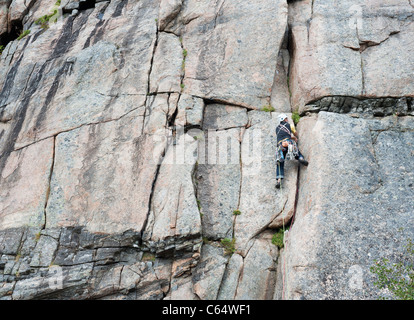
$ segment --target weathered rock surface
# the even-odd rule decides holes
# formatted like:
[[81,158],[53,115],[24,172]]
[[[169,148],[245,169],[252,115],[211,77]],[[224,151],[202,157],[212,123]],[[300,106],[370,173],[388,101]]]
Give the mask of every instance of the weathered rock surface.
[[0,195],[0,206],[1,214],[0,218],[2,229],[19,227],[25,225],[41,228],[45,223],[45,207],[47,203],[50,177],[52,170],[53,161],[54,139],[49,138],[26,148],[14,151],[9,156],[0,177],[1,186]]
[[248,253],[244,259],[243,269],[239,280],[238,287],[235,298],[237,300],[270,300],[272,299],[275,287],[276,275],[276,263],[278,255],[278,249],[271,242],[272,233],[268,232],[257,238]]
[[287,1],[275,1],[263,0],[253,3],[240,0],[236,1],[202,1],[190,0],[185,2],[181,17],[183,23],[186,27],[182,30],[183,46],[188,52],[185,62],[185,75],[184,79],[185,91],[194,95],[213,100],[218,100],[245,106],[249,108],[259,108],[270,103],[271,90],[274,78],[278,51],[281,45],[286,27],[287,19]]
[[[338,2],[267,0],[254,1],[188,0],[34,1],[0,1],[0,165],[0,299],[114,299],[118,300],[183,299],[227,300],[272,299],[376,299],[379,295],[369,268],[378,257],[399,258],[405,239],[413,238],[413,81],[413,5],[405,0],[359,2],[352,0]],[[298,125],[300,149],[310,163],[306,168],[293,161],[287,162],[282,189],[275,189],[277,115],[287,113],[291,124],[295,110],[302,116]],[[283,250],[272,244],[272,236],[281,228],[290,230]]]
[[285,167],[286,173],[281,190],[275,189],[276,181],[276,134],[275,129],[277,125],[277,114],[273,113],[271,119],[260,122],[248,128],[244,134],[241,149],[241,155],[242,173],[239,209],[241,213],[236,219],[235,228],[235,237],[237,241],[238,248],[244,252],[248,248],[250,240],[263,231],[268,227],[279,228],[288,223],[294,212],[294,204],[296,191],[297,169],[298,166],[296,161],[288,162]]
[[188,126],[189,127],[201,127],[203,123],[204,111],[205,103],[203,99],[199,98],[186,94],[180,94],[176,109],[177,111],[175,122],[176,125],[182,127]]
[[[208,132],[200,143],[199,148],[205,152],[200,155],[196,174],[197,198],[199,202],[202,217],[203,233],[205,237],[216,240],[233,237],[234,216],[234,212],[238,209],[240,196],[241,171],[240,164],[240,138],[241,132],[237,127],[227,130]],[[208,144],[202,143],[208,140]]]
[[187,247],[192,251],[192,245],[198,246],[201,242],[201,219],[195,196],[195,190],[192,182],[195,165],[197,157],[197,143],[189,134],[184,134],[177,138],[177,144],[169,146],[161,164],[154,187],[151,199],[151,207],[144,237],[144,242],[152,249],[158,253],[172,251],[180,251]]
[[[338,2],[333,4],[322,1],[303,0],[290,3],[289,20],[292,36],[293,57],[289,81],[292,94],[292,105],[296,108],[300,106],[327,96],[380,97],[397,97],[412,96],[414,91],[411,72],[414,62],[412,51],[413,47],[412,43],[414,27],[413,18],[414,10],[409,1],[397,0],[384,2],[374,1],[367,1],[363,3],[351,0]],[[394,53],[398,51],[398,58]]]
[[142,136],[142,117],[134,112],[119,120],[93,125],[86,126],[57,135],[56,143],[54,169],[50,185],[50,195],[46,210],[47,220],[46,227],[57,227],[78,225],[85,226],[92,232],[104,232],[117,233],[132,229],[140,232],[144,227],[148,211],[153,182],[157,172],[159,158],[165,147],[161,146],[157,151],[157,143],[152,136]]
[[302,173],[295,221],[289,235],[287,248],[284,253],[287,266],[286,283],[286,299],[374,299],[378,292],[372,287],[373,275],[368,271],[374,259],[381,257],[395,258],[399,254],[397,248],[402,246],[413,234],[412,215],[413,171],[412,150],[414,121],[411,117],[399,117],[393,116],[380,119],[360,119],[334,113],[320,112],[318,116],[303,119],[300,123],[299,129],[305,152],[309,155],[310,163],[308,168]]
[[183,70],[182,65],[184,57],[183,52],[179,38],[173,34],[165,33],[160,33],[156,49],[153,58],[157,63],[152,67],[150,79],[150,92],[181,92],[181,87],[180,87]]

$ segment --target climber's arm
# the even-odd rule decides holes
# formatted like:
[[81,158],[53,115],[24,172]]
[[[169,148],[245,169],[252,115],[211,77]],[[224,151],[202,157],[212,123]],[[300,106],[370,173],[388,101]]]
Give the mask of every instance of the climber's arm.
[[295,129],[294,125],[291,124],[291,130],[292,134],[291,135],[292,139],[296,141],[296,143],[298,139],[298,135],[296,130]]

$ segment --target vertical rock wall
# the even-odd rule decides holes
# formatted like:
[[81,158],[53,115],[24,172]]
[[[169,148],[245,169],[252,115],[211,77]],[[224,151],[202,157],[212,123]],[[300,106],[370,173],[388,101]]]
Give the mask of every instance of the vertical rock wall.
[[[328,5],[321,1],[243,1],[149,0],[63,1],[3,1],[0,5],[0,45],[4,45],[0,60],[0,299],[339,299],[360,299],[377,297],[368,269],[374,258],[397,255],[405,238],[412,237],[413,124],[412,51],[413,7],[406,1],[356,3],[349,1]],[[298,125],[300,149],[310,161],[309,167],[299,167],[295,161],[286,163],[286,175],[281,190],[275,190],[277,114],[297,111],[303,116]],[[283,250],[272,244],[272,237],[278,228],[290,229]]]
[[412,150],[413,130],[413,58],[412,54],[413,8],[408,1],[367,2],[343,1],[332,4],[317,0],[313,1],[297,1],[290,4],[289,19],[292,41],[290,80],[292,96],[292,108],[303,115],[298,128],[303,153],[308,157],[310,165],[300,173],[295,221],[290,230],[280,266],[280,299],[376,299],[382,293],[373,284],[375,277],[369,270],[375,260],[385,257],[395,262],[401,259],[407,239],[413,239],[413,154]]

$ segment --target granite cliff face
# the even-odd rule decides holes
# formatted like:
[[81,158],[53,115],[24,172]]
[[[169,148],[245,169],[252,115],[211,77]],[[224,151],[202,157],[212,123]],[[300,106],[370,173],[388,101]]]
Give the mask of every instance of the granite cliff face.
[[[0,151],[0,299],[374,299],[380,296],[369,268],[380,257],[399,258],[405,239],[414,237],[413,211],[414,155],[414,6],[409,0],[375,1],[350,1],[222,0],[195,0],[29,1],[0,1]],[[301,114],[298,126],[300,148],[309,161],[309,167],[299,167],[295,161],[287,163],[282,189],[275,189],[275,127],[280,112]],[[283,250],[272,244],[272,237],[281,228],[289,230]]]

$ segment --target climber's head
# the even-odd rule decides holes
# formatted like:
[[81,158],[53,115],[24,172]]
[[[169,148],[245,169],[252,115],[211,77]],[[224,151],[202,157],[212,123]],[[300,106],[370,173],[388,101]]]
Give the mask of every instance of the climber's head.
[[279,120],[279,122],[282,122],[286,120],[287,122],[287,115],[282,113],[283,114],[281,114],[278,116]]

